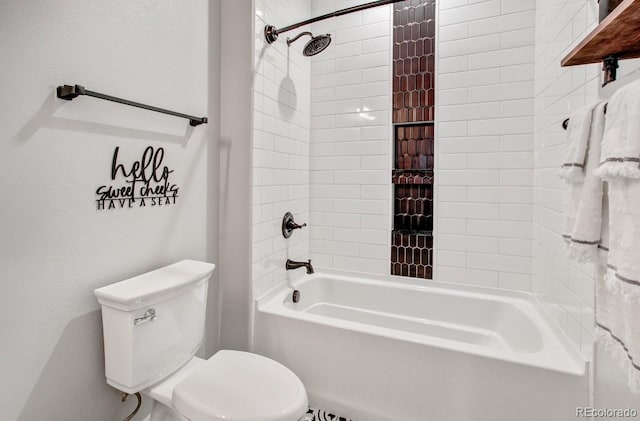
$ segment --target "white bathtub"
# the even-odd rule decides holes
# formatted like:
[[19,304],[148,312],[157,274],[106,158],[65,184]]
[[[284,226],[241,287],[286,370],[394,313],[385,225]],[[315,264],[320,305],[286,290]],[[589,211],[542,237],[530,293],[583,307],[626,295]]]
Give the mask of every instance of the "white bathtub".
[[300,291],[300,302],[292,303],[290,288],[275,291],[257,302],[254,350],[290,367],[305,384],[312,405],[332,410],[358,421],[523,421],[566,421],[574,419],[576,406],[588,406],[587,363],[545,314],[533,296],[523,293],[393,277],[359,276],[323,273],[304,277],[294,282],[294,287]]

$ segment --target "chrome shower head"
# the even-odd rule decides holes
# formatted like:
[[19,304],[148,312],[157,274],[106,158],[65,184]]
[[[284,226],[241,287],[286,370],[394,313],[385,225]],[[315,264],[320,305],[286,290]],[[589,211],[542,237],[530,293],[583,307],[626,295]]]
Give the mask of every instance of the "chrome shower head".
[[307,35],[311,36],[311,40],[306,44],[303,50],[303,55],[307,57],[313,56],[320,53],[330,45],[331,41],[331,34],[326,34],[317,36],[313,36],[312,32],[302,32],[295,37],[291,39],[287,38],[287,43],[289,46],[294,42],[298,40],[301,36]]

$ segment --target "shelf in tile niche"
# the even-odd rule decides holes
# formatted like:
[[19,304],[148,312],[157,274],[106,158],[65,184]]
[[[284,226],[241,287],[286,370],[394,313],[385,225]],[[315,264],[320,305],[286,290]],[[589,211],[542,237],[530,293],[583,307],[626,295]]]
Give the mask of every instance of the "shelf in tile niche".
[[435,124],[435,121],[431,120],[426,121],[403,122],[399,122],[393,123],[393,126],[396,127],[417,126],[431,126]]
[[434,169],[399,169],[395,168],[394,170],[393,168],[394,173],[399,174],[406,173],[404,174],[411,173],[432,174],[434,173]]
[[399,170],[395,169],[397,170],[393,170],[392,177],[392,184],[400,185],[401,184],[407,184],[412,185],[417,184],[432,185],[434,176],[433,170]]
[[433,231],[431,230],[420,230],[400,229],[396,229],[392,232],[402,235],[409,235],[424,236],[427,238],[433,238]]

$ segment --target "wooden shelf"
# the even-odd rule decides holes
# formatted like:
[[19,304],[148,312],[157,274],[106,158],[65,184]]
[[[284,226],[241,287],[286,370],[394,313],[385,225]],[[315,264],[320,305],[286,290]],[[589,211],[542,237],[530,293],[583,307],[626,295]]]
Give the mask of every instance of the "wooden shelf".
[[600,23],[600,25],[593,31],[564,58],[561,63],[562,67],[601,62],[607,57],[614,56],[619,59],[640,58],[640,0],[626,0],[616,8]]

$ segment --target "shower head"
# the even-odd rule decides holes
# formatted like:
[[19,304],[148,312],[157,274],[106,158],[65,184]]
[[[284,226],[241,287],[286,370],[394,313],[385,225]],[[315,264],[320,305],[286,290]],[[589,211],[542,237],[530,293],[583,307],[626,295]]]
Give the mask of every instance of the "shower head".
[[313,56],[320,53],[329,46],[332,40],[330,34],[323,34],[325,35],[320,35],[312,38],[306,45],[303,50],[303,55],[307,57]]
[[331,41],[331,34],[326,34],[317,36],[313,36],[312,32],[302,32],[295,37],[291,39],[287,38],[287,45],[291,46],[290,45],[301,37],[305,35],[311,36],[311,40],[306,44],[303,50],[303,55],[307,57],[313,56],[320,53],[330,45]]

